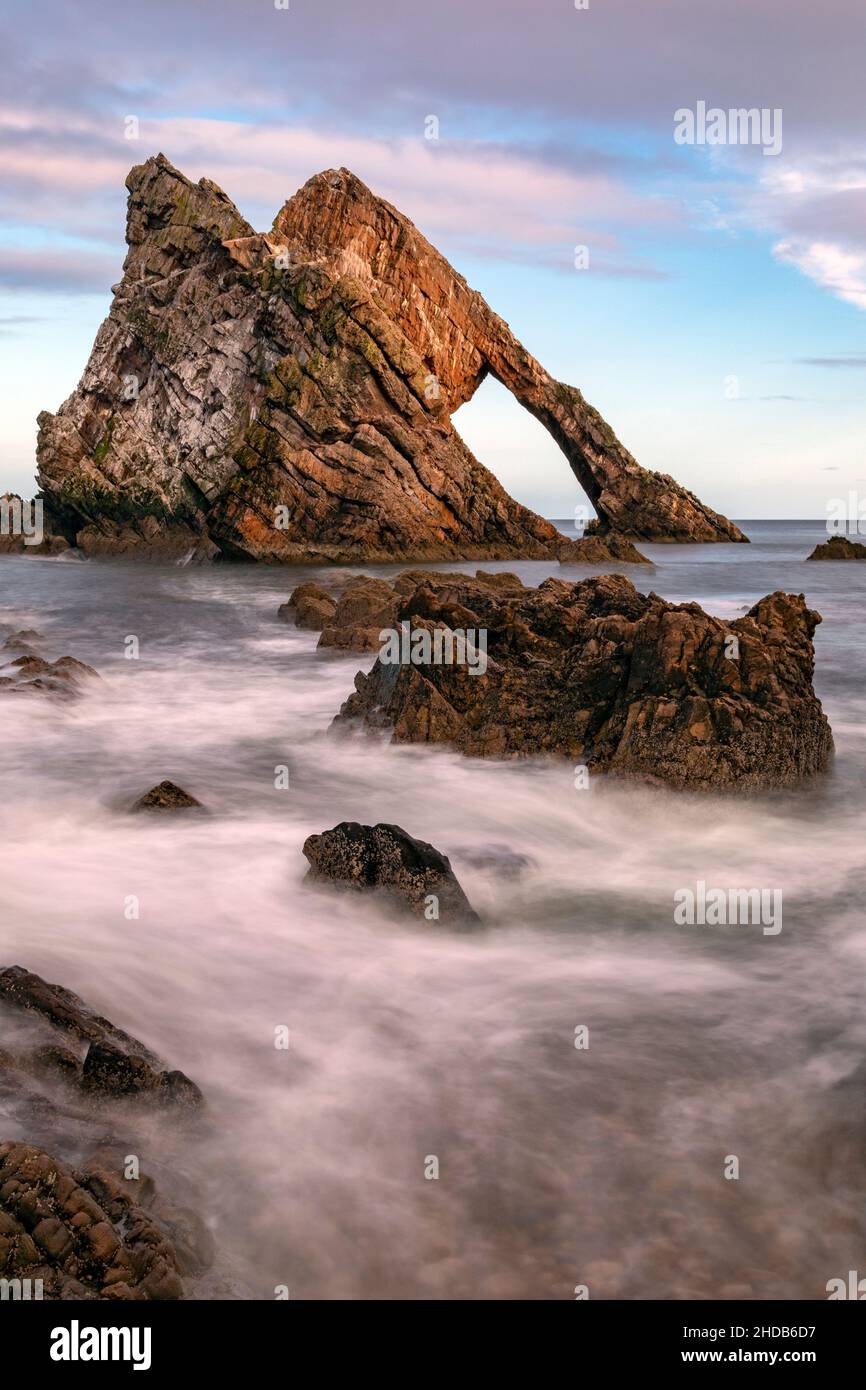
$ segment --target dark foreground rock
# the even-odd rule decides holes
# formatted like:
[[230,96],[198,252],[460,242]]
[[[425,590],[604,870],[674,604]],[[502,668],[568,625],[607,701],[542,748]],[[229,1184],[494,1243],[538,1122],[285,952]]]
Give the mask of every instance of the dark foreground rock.
[[[78,996],[19,967],[0,969],[0,1279],[42,1281],[39,1293],[30,1284],[29,1297],[51,1299],[178,1299],[186,1294],[182,1276],[200,1274],[214,1261],[213,1241],[196,1210],[166,1199],[144,1167],[148,1151],[156,1156],[161,1175],[169,1172],[163,1158],[169,1134],[190,1134],[198,1127],[192,1118],[202,1099],[197,1087],[180,1072],[168,1071],[145,1046],[90,1009]],[[19,1296],[12,1282],[10,1297]]]
[[370,826],[344,821],[328,831],[308,837],[302,850],[311,865],[308,877],[329,882],[340,888],[359,891],[379,890],[418,917],[455,926],[470,926],[479,922],[452,870],[449,860],[431,845],[414,838],[399,826],[382,823]]
[[833,536],[826,542],[818,545],[806,559],[811,560],[866,560],[866,545],[859,542],[854,542],[843,536]]
[[157,1057],[143,1044],[96,1013],[77,995],[17,965],[0,970],[0,1002],[38,1017],[51,1027],[49,1032],[15,1055],[15,1065],[54,1068],[83,1093],[114,1098],[134,1096],[157,1104],[177,1105],[194,1109],[203,1103],[200,1088],[180,1071],[166,1069]]
[[202,803],[172,781],[165,779],[138,798],[131,808],[133,812],[148,811],[165,811],[202,808]]
[[78,697],[90,681],[99,679],[98,674],[92,667],[70,656],[64,656],[51,662],[44,657],[44,639],[34,630],[11,633],[0,645],[0,694],[40,694],[66,700]]
[[346,169],[326,171],[309,180],[281,209],[270,232],[256,233],[221,189],[205,178],[193,184],[161,154],[130,170],[125,269],[78,386],[55,414],[40,413],[37,452],[41,492],[67,538],[90,554],[161,555],[167,547],[206,558],[211,546],[227,557],[275,562],[352,563],[555,557],[564,539],[552,524],[516,502],[472,454],[451,424],[451,416],[491,374],[552,434],[591,501],[604,531],[664,540],[745,541],[741,531],[668,476],[642,468],[577,389],[554,379],[404,215],[377,197]]
[[787,786],[825,769],[832,750],[831,730],[813,688],[814,653],[812,637],[821,616],[806,606],[803,596],[777,592],[762,599],[743,617],[726,623],[693,604],[676,605],[640,592],[623,576],[606,576],[575,583],[550,578],[538,588],[498,592],[459,579],[435,588],[426,581],[400,603],[398,619],[417,627],[478,628],[487,633],[487,671],[456,664],[390,664],[378,659],[369,673],[356,675],[356,688],[334,721],[337,728],[358,722],[374,730],[390,730],[393,741],[451,744],[466,755],[501,758],[557,753],[594,770],[683,788],[733,789]]
[[0,1142],[0,1279],[42,1281],[42,1298],[60,1300],[176,1300],[184,1297],[181,1257],[169,1235],[131,1194],[135,1186],[100,1166],[69,1167],[44,1150],[28,1143]]

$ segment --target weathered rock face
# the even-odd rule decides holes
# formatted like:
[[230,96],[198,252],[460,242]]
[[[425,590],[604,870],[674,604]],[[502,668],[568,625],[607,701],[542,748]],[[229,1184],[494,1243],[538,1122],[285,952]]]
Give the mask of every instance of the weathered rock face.
[[379,635],[382,629],[393,627],[395,622],[399,598],[397,589],[383,580],[365,576],[357,576],[342,589],[333,613],[323,626],[318,646],[360,651],[376,651],[380,645]]
[[[308,877],[328,881],[338,887],[358,891],[378,890],[419,917],[453,926],[469,926],[479,921],[455,876],[448,859],[428,843],[415,839],[399,826],[382,823],[372,826],[344,821],[329,831],[308,837],[302,850],[311,865]],[[435,900],[435,915],[430,917],[431,897]]]
[[205,558],[210,543],[226,556],[273,561],[441,560],[451,558],[556,557],[564,538],[548,523],[513,501],[458,437],[449,419],[489,372],[500,378],[555,436],[596,507],[603,529],[667,540],[744,540],[740,532],[667,477],[640,468],[578,391],[553,381],[481,299],[405,219],[344,169],[316,176],[283,207],[270,234],[256,235],[220,189],[206,179],[192,185],[160,155],[131,170],[125,272],[78,389],[55,415],[39,415],[39,482],[68,539],[82,539],[93,553],[147,554],[152,548]]
[[487,631],[487,669],[482,673],[466,665],[375,663],[369,674],[358,673],[355,690],[334,722],[339,728],[359,719],[370,728],[391,730],[393,741],[446,743],[471,756],[510,757],[545,753],[563,755],[593,770],[686,788],[711,789],[762,788],[787,785],[825,769],[832,749],[832,734],[812,685],[814,658],[812,637],[820,616],[806,607],[803,597],[776,592],[757,603],[746,616],[726,623],[705,613],[697,604],[673,605],[652,594],[644,596],[623,576],[608,576],[572,584],[550,578],[537,589],[501,593],[457,581],[450,585],[423,584],[401,604],[397,617],[415,627],[477,627]]
[[135,1186],[96,1166],[72,1169],[47,1152],[26,1143],[0,1143],[0,1279],[42,1281],[42,1297],[51,1300],[176,1300],[184,1296],[180,1255],[167,1234],[131,1194]]
[[833,536],[826,542],[818,545],[806,559],[811,560],[866,560],[866,545],[859,542],[854,542],[843,536]]
[[545,427],[561,447],[605,529],[654,540],[741,541],[746,539],[735,525],[708,508],[669,477],[642,469],[577,389],[554,380],[513,335],[503,321],[402,214],[374,194],[345,168],[318,174],[290,199],[275,219],[273,232],[300,259],[318,255],[336,271],[370,286],[431,371],[449,414],[468,400],[488,373],[496,377]]
[[392,583],[366,575],[355,576],[343,583],[335,582],[333,594],[318,584],[300,584],[292,593],[288,602],[280,607],[278,615],[302,628],[320,631],[319,647],[361,652],[378,650],[381,645],[381,632],[395,627],[403,600],[425,584],[435,588],[460,586],[463,591],[492,589],[496,592],[522,591],[525,587],[518,576],[508,572],[491,574],[480,570],[473,576],[445,572],[410,570],[399,574]]

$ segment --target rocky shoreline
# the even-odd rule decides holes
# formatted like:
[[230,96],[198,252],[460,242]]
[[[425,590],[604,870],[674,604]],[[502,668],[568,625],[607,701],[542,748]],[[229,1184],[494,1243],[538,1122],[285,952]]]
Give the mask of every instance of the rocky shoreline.
[[178,1207],[163,1198],[141,1167],[142,1135],[137,1121],[142,1107],[175,1112],[179,1123],[189,1123],[204,1103],[199,1087],[181,1072],[168,1070],[146,1046],[96,1013],[76,995],[18,966],[0,969],[0,1101],[6,1126],[32,1137],[0,1140],[0,1279],[38,1282],[38,1297],[57,1299],[176,1300],[185,1296],[184,1277],[201,1274],[213,1261],[213,1245],[206,1227],[192,1207]]

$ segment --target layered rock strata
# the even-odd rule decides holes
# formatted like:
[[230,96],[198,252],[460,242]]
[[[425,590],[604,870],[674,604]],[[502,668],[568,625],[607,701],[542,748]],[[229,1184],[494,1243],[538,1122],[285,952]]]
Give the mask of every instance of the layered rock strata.
[[745,540],[742,532],[668,477],[642,469],[576,389],[553,380],[493,312],[407,220],[344,169],[318,175],[285,204],[269,233],[256,234],[223,192],[206,178],[194,185],[160,155],[131,170],[125,269],[79,385],[57,413],[39,415],[38,474],[44,497],[65,538],[86,552],[194,561],[219,555],[274,562],[553,558],[573,546],[549,523],[514,501],[466,447],[449,420],[489,373],[499,378],[554,436],[598,512],[600,530],[662,540]]

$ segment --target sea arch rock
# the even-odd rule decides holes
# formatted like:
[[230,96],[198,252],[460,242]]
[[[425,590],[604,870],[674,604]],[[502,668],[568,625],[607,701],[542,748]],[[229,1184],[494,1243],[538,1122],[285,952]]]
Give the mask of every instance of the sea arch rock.
[[123,554],[145,553],[175,538],[185,554],[212,543],[226,556],[281,562],[558,558],[565,540],[553,526],[513,500],[463,443],[449,416],[493,372],[555,436],[598,511],[600,529],[660,540],[744,540],[741,532],[667,477],[641,469],[576,389],[555,382],[412,224],[344,169],[315,176],[282,208],[270,233],[257,235],[222,191],[206,178],[194,184],[159,154],[130,171],[125,270],[78,387],[56,414],[39,415],[38,476],[45,499],[69,542],[98,529],[104,554],[115,534],[125,536]]

